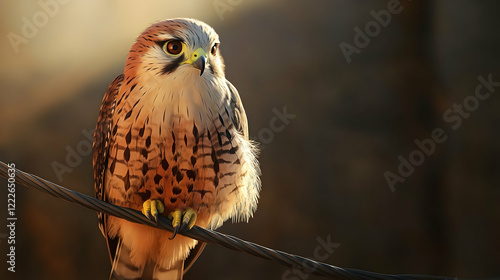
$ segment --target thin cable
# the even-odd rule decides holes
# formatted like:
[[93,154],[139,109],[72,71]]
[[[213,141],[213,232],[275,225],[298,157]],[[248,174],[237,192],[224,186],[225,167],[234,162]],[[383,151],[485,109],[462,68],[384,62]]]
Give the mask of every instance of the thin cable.
[[[305,272],[334,279],[345,280],[366,280],[370,279],[381,280],[456,280],[456,278],[426,275],[394,275],[371,272],[356,269],[342,268],[309,259],[303,257],[272,249],[225,234],[195,226],[190,230],[179,234],[201,241],[222,246],[236,251],[240,251],[268,260],[273,261],[287,267],[301,270]],[[157,225],[146,217],[139,211],[132,209],[113,205],[84,194],[70,190],[34,175],[27,173],[16,168],[15,171],[15,179],[17,184],[44,192],[50,195],[87,208],[92,210],[119,217],[133,222],[155,227],[172,232],[173,228],[169,219],[161,216]],[[8,169],[11,169],[4,162],[0,161],[0,177],[8,179]]]

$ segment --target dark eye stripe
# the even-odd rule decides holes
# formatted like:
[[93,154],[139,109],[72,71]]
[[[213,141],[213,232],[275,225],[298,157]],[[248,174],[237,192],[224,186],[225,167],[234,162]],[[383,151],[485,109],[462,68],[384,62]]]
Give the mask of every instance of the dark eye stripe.
[[169,74],[175,71],[185,59],[184,54],[181,55],[169,64],[165,65],[163,69],[162,70],[162,74]]

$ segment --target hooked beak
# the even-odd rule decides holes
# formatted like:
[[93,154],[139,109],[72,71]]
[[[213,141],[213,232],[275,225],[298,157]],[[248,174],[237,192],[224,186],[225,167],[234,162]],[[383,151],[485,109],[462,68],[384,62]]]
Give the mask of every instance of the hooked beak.
[[200,76],[202,75],[205,69],[206,59],[207,61],[207,56],[206,52],[202,48],[198,48],[191,56],[189,59],[184,62],[185,63],[190,64],[194,67],[200,70]]

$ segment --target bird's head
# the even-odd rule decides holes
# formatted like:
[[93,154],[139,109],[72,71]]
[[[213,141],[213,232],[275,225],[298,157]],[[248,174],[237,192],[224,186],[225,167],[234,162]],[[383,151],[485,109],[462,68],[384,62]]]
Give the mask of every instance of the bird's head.
[[212,75],[218,77],[224,77],[224,63],[219,51],[219,38],[216,32],[208,25],[198,20],[182,18],[161,21],[154,24],[148,28],[138,37],[136,42],[132,47],[127,58],[127,62],[125,68],[125,75],[129,74],[135,76],[142,75],[147,76],[152,75],[161,77],[165,75],[180,74],[184,74],[201,76],[204,75]]

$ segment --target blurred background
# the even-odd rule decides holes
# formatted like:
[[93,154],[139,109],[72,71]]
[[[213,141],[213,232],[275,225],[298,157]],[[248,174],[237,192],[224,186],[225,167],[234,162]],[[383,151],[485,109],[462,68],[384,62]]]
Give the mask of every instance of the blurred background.
[[[206,21],[221,37],[221,50],[226,62],[226,77],[238,88],[248,115],[251,138],[262,143],[261,163],[263,188],[258,210],[248,224],[225,224],[219,231],[277,249],[312,258],[321,238],[339,244],[324,261],[333,265],[393,274],[402,273],[434,274],[462,278],[500,277],[500,171],[499,125],[500,86],[482,86],[480,93],[489,97],[479,100],[474,96],[480,77],[500,82],[499,1],[448,0],[432,1],[294,1],[286,0],[261,1],[227,0],[205,1],[110,1],[64,0],[19,1],[9,0],[0,2],[0,82],[0,160],[74,190],[93,195],[93,178],[87,133],[93,131],[102,97],[109,83],[122,72],[126,56],[136,37],[153,22],[172,17],[191,17]],[[107,279],[111,267],[104,239],[99,232],[95,213],[18,185],[16,191],[16,273],[6,271],[7,226],[0,226],[1,279]],[[210,244],[184,279],[305,279],[304,275],[286,274],[286,267]],[[435,150],[420,160],[416,140],[429,139],[436,128],[445,130],[446,142],[435,144]],[[397,169],[403,161],[410,161],[417,162],[411,175]],[[1,223],[6,223],[6,188],[2,187]],[[292,116],[283,120],[278,116],[285,111]],[[277,116],[279,129],[270,124]],[[465,103],[462,114],[457,110]]]

